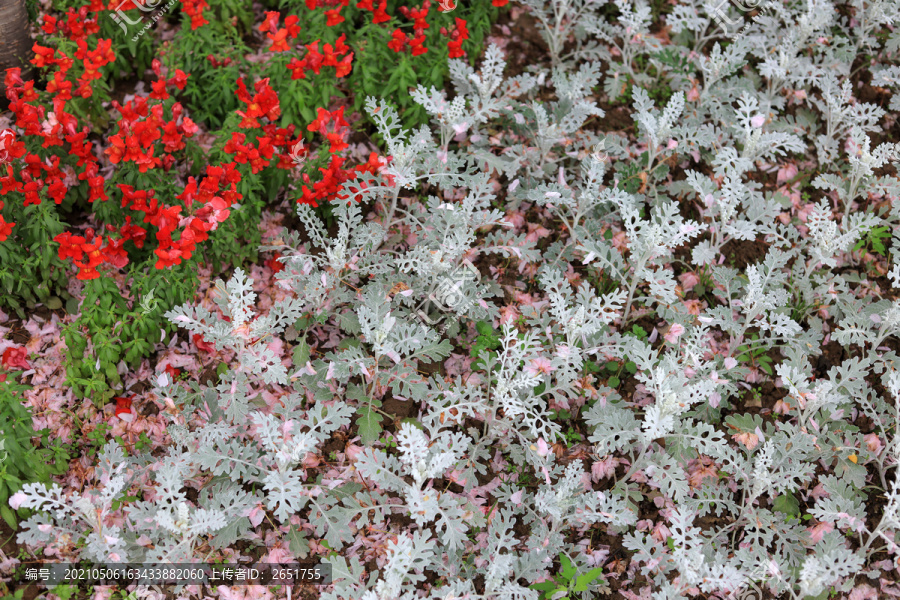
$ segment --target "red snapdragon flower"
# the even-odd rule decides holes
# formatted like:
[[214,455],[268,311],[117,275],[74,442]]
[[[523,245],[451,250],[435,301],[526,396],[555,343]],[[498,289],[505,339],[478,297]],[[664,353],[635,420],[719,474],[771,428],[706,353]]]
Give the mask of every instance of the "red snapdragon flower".
[[202,351],[211,353],[215,352],[215,346],[205,340],[201,334],[194,334],[192,339],[197,348]]
[[391,17],[386,13],[387,0],[381,0],[376,10],[373,11],[373,17],[372,24],[378,24],[384,22],[390,21]]
[[295,15],[288,16],[285,20],[285,28],[279,30],[278,25],[280,14],[275,11],[270,11],[266,13],[266,18],[258,29],[263,32],[268,32],[267,37],[274,42],[269,49],[270,52],[282,52],[290,50],[290,45],[286,42],[288,38],[293,39],[297,37],[301,29],[297,24],[299,17]]
[[462,49],[462,43],[469,38],[469,33],[467,27],[466,21],[459,18],[455,18],[456,27],[450,34],[451,39],[448,43],[449,54],[449,58],[457,58],[464,57],[465,53]]
[[191,18],[191,29],[195,30],[204,25],[210,23],[204,18],[203,9],[210,7],[206,0],[182,0],[181,4],[183,13]]
[[318,132],[326,137],[330,145],[330,150],[332,153],[339,152],[348,147],[346,140],[350,132],[349,125],[344,119],[343,115],[344,107],[342,106],[336,111],[330,112],[322,108],[317,109],[318,112],[317,119],[307,127],[308,131]]
[[399,29],[396,29],[392,34],[392,40],[387,44],[389,48],[395,52],[403,52],[407,46],[408,40],[407,35]]
[[255,83],[256,94],[251,97],[244,83],[242,77],[238,81],[238,88],[237,95],[239,99],[247,104],[247,111],[235,111],[244,118],[238,126],[242,128],[253,128],[261,126],[257,118],[265,116],[271,121],[277,119],[280,114],[279,100],[276,92],[269,84],[269,79],[265,78]]
[[275,274],[280,272],[284,269],[284,265],[281,261],[277,260],[283,256],[279,252],[275,252],[270,259],[266,260],[264,264],[272,270],[274,275]]
[[135,415],[132,406],[132,397],[114,397],[113,399],[116,403],[116,407],[114,412],[115,416],[128,423],[133,422]]
[[15,368],[30,369],[31,367],[27,360],[27,350],[23,347],[10,347],[5,350],[0,361],[5,369],[9,370]]

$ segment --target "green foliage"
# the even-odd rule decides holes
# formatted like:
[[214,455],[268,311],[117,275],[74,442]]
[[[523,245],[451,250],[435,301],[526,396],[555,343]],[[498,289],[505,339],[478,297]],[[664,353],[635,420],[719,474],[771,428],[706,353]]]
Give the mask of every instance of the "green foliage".
[[572,563],[568,556],[562,553],[559,556],[561,566],[558,573],[552,580],[534,584],[529,588],[542,592],[541,600],[568,600],[576,598],[575,593],[588,592],[591,585],[606,585],[607,581],[603,577],[603,567],[599,566],[580,574],[578,570]]
[[490,324],[484,321],[478,321],[475,325],[478,335],[474,343],[470,349],[470,356],[477,358],[482,351],[494,351],[499,347],[501,342],[500,333],[492,328]]
[[161,340],[162,331],[172,333],[175,329],[163,316],[165,311],[191,298],[197,282],[195,261],[186,261],[167,270],[157,270],[151,267],[142,271],[132,265],[129,269],[129,288],[134,295],[131,308],[121,296],[114,279],[102,277],[85,283],[85,299],[81,304],[79,318],[63,328],[67,348],[65,365],[68,383],[78,398],[89,398],[98,406],[103,406],[122,391],[118,366],[121,360],[131,368],[136,368]]
[[[51,475],[59,475],[67,471],[69,454],[58,438],[50,441],[50,429],[34,432],[30,410],[23,405],[24,398],[22,393],[31,387],[17,383],[11,377],[0,383],[0,516],[12,529],[16,529],[18,518],[26,515],[27,511],[20,509],[18,517],[8,504],[9,497],[20,490],[24,484],[32,482],[49,483]],[[33,442],[33,438],[38,438],[38,443]]]
[[885,226],[880,226],[869,229],[853,248],[854,251],[865,250],[865,252],[877,254],[882,256],[886,256],[886,249],[885,240],[890,240],[892,235],[889,227]]
[[[238,79],[249,67],[244,57],[250,50],[243,41],[236,27],[227,20],[208,19],[210,23],[195,30],[190,29],[190,17],[184,16],[181,32],[172,40],[170,48],[163,58],[163,63],[172,70],[178,68],[189,74],[187,84],[179,96],[184,105],[190,112],[192,119],[213,130],[221,128],[228,116],[241,108],[242,104],[235,94]],[[211,54],[220,64],[231,58],[230,65],[216,66],[207,58]],[[282,107],[288,99],[282,98]],[[243,14],[251,14],[245,10]]]
[[23,206],[18,199],[11,202],[5,202],[3,216],[6,221],[16,223],[9,238],[4,242],[0,242],[0,308],[9,308],[15,311],[21,318],[25,317],[26,310],[38,302],[46,302],[55,296],[70,297],[66,289],[67,278],[66,269],[56,253],[48,249],[58,246],[52,239],[64,230],[54,205],[46,200],[39,205]]

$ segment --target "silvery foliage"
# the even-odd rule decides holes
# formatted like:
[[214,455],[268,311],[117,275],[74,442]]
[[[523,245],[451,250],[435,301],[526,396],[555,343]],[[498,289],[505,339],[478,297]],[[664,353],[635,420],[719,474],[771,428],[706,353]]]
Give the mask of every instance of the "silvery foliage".
[[[898,181],[889,169],[899,148],[869,139],[884,126],[885,114],[853,97],[851,66],[859,51],[896,58],[900,37],[879,41],[879,28],[896,17],[896,2],[853,0],[846,11],[822,0],[777,5],[752,18],[734,41],[723,45],[711,3],[681,2],[669,16],[672,55],[662,57],[643,2],[618,2],[607,21],[596,2],[528,1],[555,47],[552,71],[504,81],[502,52],[491,46],[480,69],[452,61],[453,101],[442,90],[418,89],[413,95],[433,117],[433,127],[405,132],[389,103],[371,99],[366,104],[393,159],[379,177],[367,174],[343,187],[347,201],[332,205],[339,228],[333,237],[308,206],[297,208],[307,237],[290,233],[268,247],[283,254],[278,284],[291,297],[254,319],[252,285],[241,272],[216,288],[221,315],[186,306],[170,312],[171,320],[235,356],[220,382],[185,386],[161,375],[153,391],[169,417],[172,445],[163,456],[126,457],[112,444],[103,453],[95,491],[67,495],[58,487],[26,486],[21,505],[44,511],[28,520],[21,542],[85,540],[85,558],[193,557],[249,536],[248,513],[261,508],[297,557],[308,550],[292,519],[306,520],[333,549],[334,586],[323,590],[322,598],[411,599],[429,581],[431,598],[485,597],[538,600],[524,584],[554,574],[561,551],[585,571],[590,559],[567,539],[580,530],[620,536],[656,599],[731,592],[753,583],[796,598],[849,589],[857,572],[876,579],[875,552],[899,555],[900,491],[894,469],[900,464],[900,360],[891,341],[900,336],[900,300],[872,300],[851,248],[877,226],[893,229],[891,282],[900,287]],[[499,319],[510,292],[482,277],[458,277],[466,260],[487,272],[489,253],[536,279],[533,302],[521,302],[515,319]],[[500,347],[483,355],[469,376],[428,374],[425,369],[472,341],[472,321],[482,319],[499,329]],[[335,478],[309,477],[302,464],[335,434],[354,426],[363,446]],[[603,118],[595,91],[602,85],[611,101],[629,90],[638,143],[619,132],[591,132],[591,118]],[[764,192],[756,180],[786,159],[810,176],[814,200]],[[379,572],[369,573],[358,555],[343,552],[358,536],[389,527],[391,515],[406,515],[414,524],[386,537]],[[741,404],[763,375],[755,361],[761,350],[773,359],[780,414],[745,412]],[[565,224],[559,238],[543,249],[511,229],[507,210],[536,212]],[[578,411],[591,445],[564,465],[553,450],[566,426],[551,413],[553,404]],[[125,501],[126,527],[109,529],[101,521],[141,477],[153,479],[158,492],[152,500]],[[393,423],[395,446],[384,443],[382,413],[388,394],[419,409],[411,421]],[[704,300],[688,305],[670,266],[680,260],[704,277]],[[586,368],[591,363],[634,364],[634,388],[610,387]],[[587,458],[621,464],[602,492],[587,484]],[[651,500],[668,530],[668,545],[636,525]],[[326,322],[342,330],[342,343],[311,353],[310,342]],[[741,270],[727,261],[738,242],[762,248]],[[827,372],[812,369],[826,344],[841,351]],[[645,339],[631,328],[641,312],[661,329]],[[506,462],[537,480],[525,486],[514,476],[492,477]],[[274,352],[280,335],[295,347],[290,369]],[[398,222],[367,220],[364,211],[381,203]],[[877,83],[895,86],[896,66],[873,68]],[[870,510],[873,487],[888,500],[880,515]],[[651,99],[663,83],[672,90],[665,102]],[[869,435],[854,422],[859,413],[873,425]],[[686,178],[674,182],[669,173],[679,164]],[[200,488],[196,501],[187,500],[185,487]],[[574,34],[571,56],[562,46]]]

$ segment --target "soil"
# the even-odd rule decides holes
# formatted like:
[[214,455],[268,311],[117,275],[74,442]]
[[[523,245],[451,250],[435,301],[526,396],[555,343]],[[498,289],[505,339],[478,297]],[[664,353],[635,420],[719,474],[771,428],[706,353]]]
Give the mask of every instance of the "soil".
[[728,265],[737,269],[743,271],[749,266],[761,262],[767,254],[769,245],[764,240],[761,235],[755,240],[739,240],[733,239],[724,244],[721,252],[726,258]]

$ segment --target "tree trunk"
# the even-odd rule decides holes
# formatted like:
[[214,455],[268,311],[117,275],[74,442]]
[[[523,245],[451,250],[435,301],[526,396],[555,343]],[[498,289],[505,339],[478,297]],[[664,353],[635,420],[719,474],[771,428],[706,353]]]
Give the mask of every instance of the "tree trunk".
[[24,0],[0,0],[0,108],[4,109],[9,105],[6,98],[4,81],[6,69],[16,67],[22,67],[23,79],[28,80],[31,72],[31,66],[28,62],[32,44],[29,34],[29,22]]

